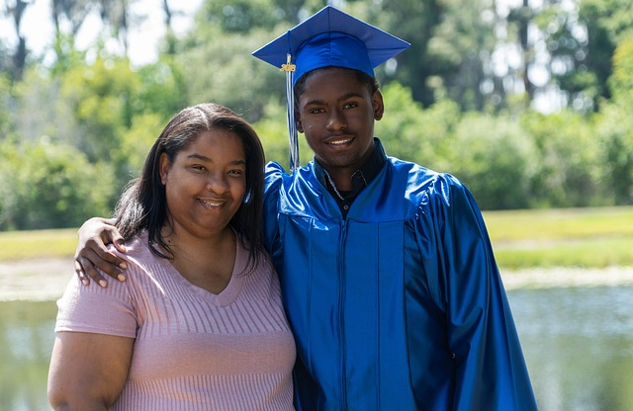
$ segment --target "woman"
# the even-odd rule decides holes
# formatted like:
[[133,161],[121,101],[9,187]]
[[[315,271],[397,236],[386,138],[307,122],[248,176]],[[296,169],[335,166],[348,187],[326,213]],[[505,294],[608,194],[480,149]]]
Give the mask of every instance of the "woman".
[[118,253],[128,265],[127,282],[113,284],[107,288],[83,287],[75,275],[60,301],[49,378],[49,400],[56,410],[292,410],[292,369],[295,358],[295,345],[282,308],[278,279],[260,242],[260,219],[262,211],[264,155],[258,136],[245,121],[226,108],[215,104],[204,104],[184,109],[169,122],[148,154],[141,177],[133,182],[122,196],[115,213],[117,226],[127,241],[127,254]]

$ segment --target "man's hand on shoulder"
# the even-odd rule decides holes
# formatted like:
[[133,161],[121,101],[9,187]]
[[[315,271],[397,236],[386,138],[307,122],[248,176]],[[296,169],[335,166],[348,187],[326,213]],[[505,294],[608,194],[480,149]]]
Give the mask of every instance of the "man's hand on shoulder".
[[102,287],[107,287],[107,281],[98,270],[100,270],[109,276],[120,281],[125,281],[125,276],[122,271],[127,268],[126,262],[112,253],[108,249],[108,244],[113,244],[116,249],[123,253],[126,253],[125,241],[118,230],[114,225],[114,221],[109,219],[94,217],[85,222],[80,228],[78,232],[78,243],[74,259],[75,271],[84,285],[90,285],[90,277]]

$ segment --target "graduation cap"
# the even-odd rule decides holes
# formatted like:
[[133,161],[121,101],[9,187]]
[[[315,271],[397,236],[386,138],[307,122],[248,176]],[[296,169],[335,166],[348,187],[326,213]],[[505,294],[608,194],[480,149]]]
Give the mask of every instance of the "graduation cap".
[[374,68],[409,47],[409,43],[373,26],[351,16],[331,6],[326,6],[314,15],[254,52],[254,56],[286,72],[287,111],[290,146],[290,167],[293,171],[298,165],[298,146],[294,106],[293,87],[297,80],[310,71],[325,67],[338,67],[355,69],[374,77]]

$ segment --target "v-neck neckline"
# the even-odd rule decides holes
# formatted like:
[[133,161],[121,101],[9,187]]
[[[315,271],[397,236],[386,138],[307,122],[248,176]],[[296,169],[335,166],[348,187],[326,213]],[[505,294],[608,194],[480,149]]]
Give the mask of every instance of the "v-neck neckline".
[[199,298],[208,302],[216,306],[224,307],[229,305],[235,301],[241,290],[244,280],[244,275],[247,259],[245,256],[246,251],[242,245],[237,232],[235,236],[236,247],[235,258],[233,267],[229,281],[225,288],[219,293],[213,293],[192,283],[183,276],[169,260],[162,259],[166,264],[169,271],[176,280],[184,287],[190,291]]

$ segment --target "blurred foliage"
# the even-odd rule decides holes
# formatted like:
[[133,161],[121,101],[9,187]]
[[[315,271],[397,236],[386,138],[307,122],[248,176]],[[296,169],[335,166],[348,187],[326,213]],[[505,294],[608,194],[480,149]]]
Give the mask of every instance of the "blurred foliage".
[[633,3],[629,0],[584,0],[571,3],[553,1],[535,21],[542,33],[550,55],[549,70],[552,74],[552,79],[566,94],[570,106],[582,111],[589,109],[597,111],[604,100],[610,98],[612,90],[608,85],[609,79],[613,71],[613,53],[620,43],[633,35]]
[[523,129],[529,133],[536,147],[536,155],[532,159],[537,170],[533,180],[533,200],[539,207],[578,207],[596,205],[610,205],[612,193],[603,192],[603,157],[594,133],[594,123],[591,118],[567,110],[547,116],[542,114],[533,112],[526,113],[521,122]]
[[111,211],[108,200],[112,198],[114,185],[110,168],[106,163],[90,164],[85,155],[75,148],[61,144],[51,145],[44,136],[39,143],[24,142],[18,145],[5,140],[0,146],[0,150],[3,160],[0,166],[0,229],[28,229],[41,228],[76,227],[96,212],[101,215],[109,215]]
[[[275,161],[286,167],[289,163],[289,144],[287,122],[284,121],[287,113],[285,103],[283,105],[272,97],[264,108],[264,116],[257,122],[253,124],[261,139],[265,152],[267,161]],[[300,164],[304,165],[312,159],[312,152],[302,134],[298,134],[299,146]]]
[[[384,118],[375,124],[375,135],[382,139],[388,154],[457,176],[466,183],[484,210],[535,208],[633,205],[633,52],[631,3],[625,0],[542,1],[541,6],[502,6],[488,0],[394,0],[386,2],[337,1],[336,6],[411,42],[412,47],[376,70],[387,107]],[[57,26],[46,56],[27,55],[16,79],[16,51],[0,38],[0,230],[75,226],[91,215],[109,215],[123,186],[141,170],[147,151],[171,116],[186,106],[211,100],[227,106],[250,121],[261,136],[268,160],[288,164],[284,73],[250,55],[255,50],[326,4],[324,0],[204,0],[187,34],[176,36],[168,19],[158,61],[138,67],[106,45],[118,41],[126,51],[126,26],[144,17],[120,9],[114,14],[87,0],[56,11]],[[74,34],[86,16],[72,14],[90,10],[92,4],[106,26],[94,45],[89,50],[77,50]],[[532,98],[539,95],[566,102],[555,112],[539,110]],[[313,155],[300,134],[301,164],[306,164]],[[545,70],[538,82],[537,70]],[[121,16],[131,19],[122,25]]]
[[[486,209],[508,209],[527,208],[533,205],[534,195],[532,185],[537,167],[531,162],[538,157],[531,136],[524,132],[516,122],[506,118],[499,118],[484,114],[467,113],[456,128],[455,143],[451,155],[452,173],[462,180],[475,195],[481,208]],[[494,168],[494,173],[489,173]]]
[[99,57],[91,66],[79,65],[72,67],[60,77],[61,96],[70,106],[73,116],[82,135],[78,148],[87,154],[90,161],[111,161],[114,152],[119,148],[123,131],[131,126],[133,117],[136,113],[135,102],[140,90],[140,79],[138,74],[131,70],[129,63],[126,59],[103,58]]

